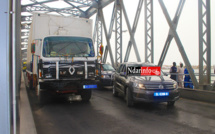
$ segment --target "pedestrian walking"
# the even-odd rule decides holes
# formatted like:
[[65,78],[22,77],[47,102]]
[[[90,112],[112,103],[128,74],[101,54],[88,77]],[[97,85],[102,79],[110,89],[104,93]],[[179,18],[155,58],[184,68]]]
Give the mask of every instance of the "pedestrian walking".
[[176,81],[176,77],[177,79],[176,75],[177,71],[176,62],[173,62],[173,65],[170,69],[170,74],[171,74],[170,78]]

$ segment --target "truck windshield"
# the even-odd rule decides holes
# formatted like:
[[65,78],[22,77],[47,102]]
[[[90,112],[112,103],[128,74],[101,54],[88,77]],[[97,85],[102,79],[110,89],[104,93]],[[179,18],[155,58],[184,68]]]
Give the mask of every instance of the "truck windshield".
[[94,57],[94,55],[95,55],[92,41],[90,38],[78,37],[69,37],[59,36],[57,37],[48,37],[44,38],[43,45],[43,57],[60,57],[64,56],[71,57]]

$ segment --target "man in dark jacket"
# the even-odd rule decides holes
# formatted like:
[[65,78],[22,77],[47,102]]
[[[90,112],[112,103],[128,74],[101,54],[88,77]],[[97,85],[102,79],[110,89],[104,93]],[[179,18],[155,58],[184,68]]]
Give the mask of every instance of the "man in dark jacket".
[[176,77],[177,78],[175,74],[173,74],[177,72],[176,62],[173,62],[173,66],[170,68],[170,72],[171,74],[170,78],[176,81]]

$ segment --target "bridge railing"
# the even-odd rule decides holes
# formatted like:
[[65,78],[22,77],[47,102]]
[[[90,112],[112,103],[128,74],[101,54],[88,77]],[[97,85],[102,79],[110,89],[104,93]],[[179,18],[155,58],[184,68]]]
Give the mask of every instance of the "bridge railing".
[[[176,75],[176,81],[179,82],[177,83],[182,82],[184,89],[185,88],[187,87],[184,87],[184,84],[191,84],[192,86],[192,82],[190,78],[190,81],[185,81],[185,76],[189,76],[189,74],[185,74],[173,73],[165,72],[165,71],[163,72],[169,76],[174,75]],[[210,88],[207,90],[211,90],[215,91],[215,74],[211,74],[211,80],[210,84],[204,84],[206,85]],[[199,73],[194,73],[196,77],[198,82],[199,82]],[[181,81],[179,81],[178,76],[181,76],[179,75],[183,75],[183,80]],[[194,86],[189,87],[192,88],[194,89]]]

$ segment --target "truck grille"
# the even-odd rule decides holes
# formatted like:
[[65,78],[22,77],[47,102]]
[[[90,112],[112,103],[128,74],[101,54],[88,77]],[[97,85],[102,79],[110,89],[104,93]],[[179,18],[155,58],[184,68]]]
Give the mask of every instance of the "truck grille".
[[[59,71],[59,79],[65,79],[80,78],[85,78],[85,70],[84,66],[80,66],[82,67],[73,67],[75,68],[75,72],[71,75],[69,71],[69,67],[65,68],[66,67],[61,68],[60,66]],[[46,78],[46,75],[50,74],[51,77],[48,79],[55,79],[56,77],[56,68],[52,66],[52,67],[47,68],[43,68],[42,72],[43,76],[43,78]],[[87,75],[88,73],[88,78],[94,78],[95,72],[95,67],[88,66],[88,71]],[[89,74],[90,73],[92,74]]]

